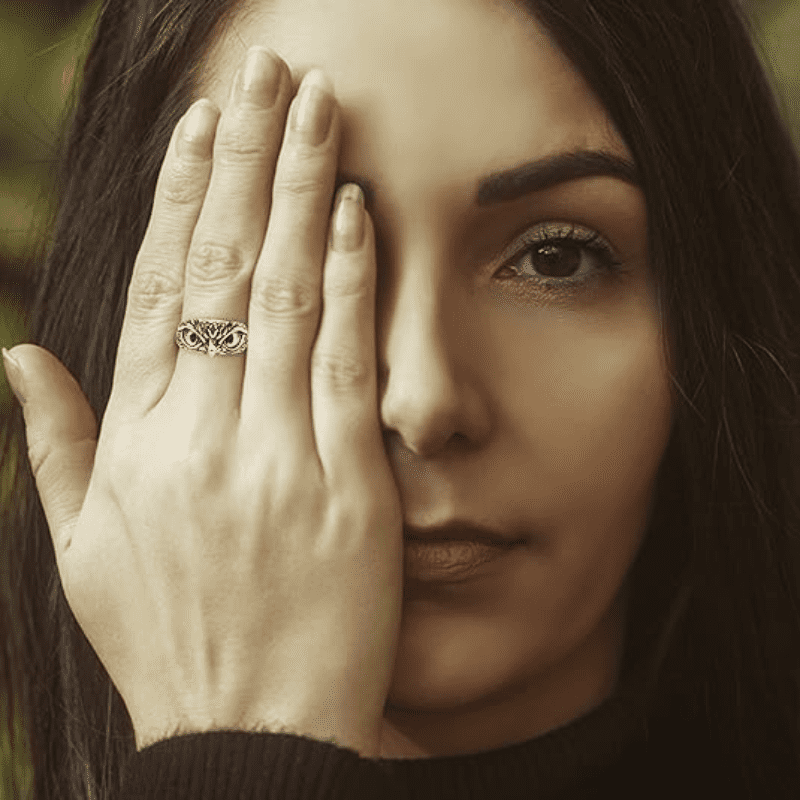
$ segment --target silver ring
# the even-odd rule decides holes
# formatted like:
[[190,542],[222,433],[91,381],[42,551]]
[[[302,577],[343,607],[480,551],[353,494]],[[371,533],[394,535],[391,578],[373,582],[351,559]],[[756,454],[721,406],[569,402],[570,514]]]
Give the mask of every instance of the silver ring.
[[180,322],[175,335],[175,343],[181,349],[207,354],[213,357],[219,355],[240,355],[246,351],[248,343],[248,328],[246,323],[233,320],[211,319],[194,319]]

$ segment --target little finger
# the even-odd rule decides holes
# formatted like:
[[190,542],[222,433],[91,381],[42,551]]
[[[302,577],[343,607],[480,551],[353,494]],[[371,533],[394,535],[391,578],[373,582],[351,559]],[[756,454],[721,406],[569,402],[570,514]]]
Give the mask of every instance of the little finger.
[[329,241],[323,272],[323,307],[321,324],[311,357],[311,392],[312,414],[317,449],[329,486],[353,486],[354,476],[359,485],[368,485],[377,458],[384,458],[381,430],[378,417],[375,339],[375,294],[376,274],[374,232],[371,221],[364,207],[363,193],[357,185],[350,183],[339,190],[331,224]]

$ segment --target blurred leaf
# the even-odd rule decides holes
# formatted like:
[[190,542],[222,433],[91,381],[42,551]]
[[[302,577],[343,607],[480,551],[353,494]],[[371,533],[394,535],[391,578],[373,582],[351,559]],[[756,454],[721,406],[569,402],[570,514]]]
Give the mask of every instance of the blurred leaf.
[[792,131],[795,142],[800,149],[800,0],[764,0],[756,4],[750,4],[750,10],[762,56],[764,60],[774,88],[778,96],[783,114]]
[[37,17],[23,14],[20,3],[0,7],[0,140],[12,151],[0,167],[0,259],[13,262],[22,258],[30,238],[39,234],[36,222],[47,209],[50,187],[47,183],[47,169],[53,156],[53,149],[70,94],[75,86],[77,71],[88,49],[90,35],[100,4],[95,1],[63,28],[50,32],[37,23],[49,18],[40,7]]
[[29,78],[24,98],[33,132],[51,145],[64,113],[66,103],[74,84],[78,67],[85,56],[89,43],[89,34],[99,7],[97,2],[88,7],[66,27],[58,31],[58,35],[45,47],[32,54],[25,65],[25,72]]
[[48,198],[36,176],[29,171],[22,170],[14,174],[0,175],[0,256],[11,261],[22,259],[29,251],[31,237],[36,236],[38,232],[38,224],[48,204]]
[[[15,715],[14,722],[14,736],[16,740],[14,751],[17,758],[11,759],[11,744],[6,737],[0,736],[0,799],[16,797],[27,798],[31,797],[33,771],[29,755],[19,758],[19,748],[24,740],[24,734],[19,720]],[[5,719],[6,707],[6,699],[0,694],[0,711]],[[15,794],[11,791],[12,779],[15,775],[16,783],[19,788],[19,794]],[[1,472],[5,475],[6,469]],[[27,745],[24,750],[27,754]]]
[[765,47],[783,104],[783,110],[794,131],[796,141],[800,142],[800,2],[788,2],[766,21],[764,32]]

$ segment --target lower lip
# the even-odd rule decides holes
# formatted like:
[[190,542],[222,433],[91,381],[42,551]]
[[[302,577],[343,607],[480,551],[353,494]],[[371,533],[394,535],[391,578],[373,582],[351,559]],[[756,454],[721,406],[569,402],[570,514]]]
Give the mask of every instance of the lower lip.
[[406,538],[404,542],[404,564],[405,578],[409,580],[429,582],[457,582],[465,580],[480,572],[482,567],[501,558],[518,549],[521,545],[497,545],[471,540],[414,540]]

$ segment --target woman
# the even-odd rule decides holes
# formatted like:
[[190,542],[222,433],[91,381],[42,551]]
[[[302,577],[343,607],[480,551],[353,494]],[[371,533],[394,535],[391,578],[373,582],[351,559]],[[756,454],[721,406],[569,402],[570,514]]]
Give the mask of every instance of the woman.
[[26,403],[7,428],[5,456],[13,459],[28,438],[2,535],[10,566],[8,673],[31,746],[36,797],[588,797],[791,797],[800,788],[798,410],[800,314],[800,170],[739,10],[729,0],[465,2],[169,2],[107,0],[101,15],[61,160],[60,205],[30,321],[32,344],[13,349],[9,378]]

